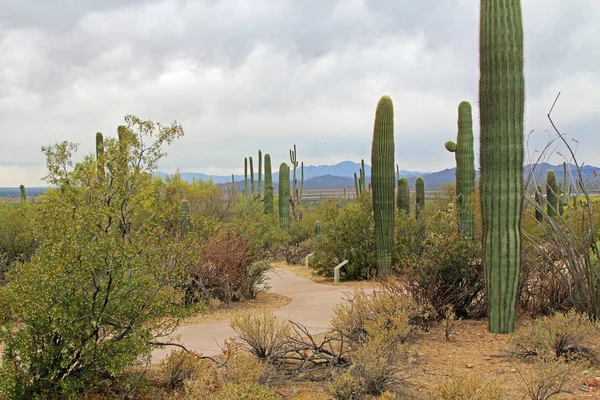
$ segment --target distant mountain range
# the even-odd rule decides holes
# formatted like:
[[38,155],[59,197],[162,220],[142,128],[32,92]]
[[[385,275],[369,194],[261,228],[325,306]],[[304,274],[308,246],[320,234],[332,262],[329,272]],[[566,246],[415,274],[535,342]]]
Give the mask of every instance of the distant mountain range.
[[[358,174],[361,164],[350,161],[346,161],[333,165],[304,166],[305,175],[304,188],[308,190],[329,189],[345,189],[354,190],[354,172]],[[439,189],[445,184],[455,182],[455,174],[456,168],[450,168],[435,172],[424,172],[400,170],[400,176],[408,179],[409,185],[413,188],[416,177],[420,176],[424,177],[426,188],[431,189]],[[549,170],[554,170],[559,183],[563,183],[563,166],[543,163],[534,167],[530,165],[525,166],[524,173],[526,179],[532,175],[538,184],[544,185],[546,175]],[[215,183],[223,185],[231,184],[231,176],[224,176],[210,175],[199,173],[184,172],[180,174],[182,178],[187,181],[212,179]],[[588,187],[593,180],[590,189],[600,190],[600,181],[596,177],[597,166],[583,166],[582,175]],[[0,197],[13,197],[17,199],[20,195],[19,188],[0,188]],[[44,192],[47,187],[27,187],[27,197],[35,197]],[[236,190],[243,190],[243,175],[235,175]],[[576,166],[568,165],[567,177],[577,176]],[[365,165],[367,183],[370,182],[371,166]],[[169,174],[156,171],[155,175],[165,179]],[[278,173],[273,174],[275,188],[277,184]],[[297,178],[300,183],[300,172],[297,170]],[[569,179],[569,185],[574,185],[573,180]],[[476,171],[476,179],[479,179],[479,171]],[[255,174],[255,182],[257,179],[257,174]]]
[[[344,161],[334,165],[304,166],[304,189],[340,189],[345,188],[354,189],[354,172],[358,174],[361,164],[350,161]],[[409,185],[413,188],[416,177],[420,176],[424,177],[427,189],[439,189],[445,184],[455,182],[456,167],[434,172],[427,172],[400,170],[400,176],[408,179]],[[533,176],[538,183],[544,185],[546,173],[550,170],[555,171],[558,182],[563,182],[563,164],[557,166],[546,163],[542,163],[535,166],[529,165],[525,166],[524,171],[525,178]],[[197,173],[183,173],[179,174],[186,181],[211,179],[218,184],[231,184],[231,176],[220,176]],[[598,167],[590,166],[584,166],[581,171],[585,181],[589,182],[595,178],[595,171]],[[235,175],[236,190],[243,190],[244,175]],[[576,165],[568,165],[567,177],[577,176]],[[370,181],[371,166],[365,164],[366,182]],[[274,173],[273,176],[275,187],[277,187],[278,174]],[[164,177],[169,175],[157,171],[156,175]],[[300,182],[300,173],[297,169],[297,178]],[[479,179],[479,171],[476,171],[476,179]],[[574,184],[570,179],[569,181],[570,186]],[[259,176],[255,174],[255,182]]]

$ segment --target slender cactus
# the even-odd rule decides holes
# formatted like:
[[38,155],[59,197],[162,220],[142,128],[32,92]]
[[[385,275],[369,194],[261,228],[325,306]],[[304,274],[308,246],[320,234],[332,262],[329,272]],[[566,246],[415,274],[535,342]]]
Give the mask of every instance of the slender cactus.
[[264,200],[265,207],[264,210],[265,214],[274,214],[274,207],[273,203],[274,199],[274,189],[272,180],[271,159],[269,154],[265,154],[264,157],[265,177]]
[[458,210],[459,224],[459,231],[467,237],[474,238],[475,232],[475,217],[471,199],[474,192],[475,182],[475,176],[472,123],[471,108],[470,103],[464,101],[459,104],[458,111],[458,131],[456,143],[450,141],[445,143],[445,146],[448,151],[455,153],[456,165],[456,205]]
[[252,157],[249,157],[250,176],[251,188],[251,194],[254,194],[255,188],[254,176],[253,165],[253,161]]
[[361,159],[361,163],[360,176],[362,188],[361,193],[367,188],[366,182],[365,169],[364,159]]
[[301,202],[303,197],[304,176],[304,165],[302,161],[301,163],[301,182],[300,187],[299,200],[297,201]]
[[355,186],[356,198],[358,198],[360,194],[359,183],[358,178],[356,172],[354,172],[354,182]]
[[319,235],[321,232],[321,224],[319,220],[318,220],[316,221],[315,222],[315,236]]
[[542,188],[541,185],[537,185],[535,195],[535,202],[536,206],[535,211],[535,217],[538,222],[542,222],[543,220],[543,215],[542,211],[544,206],[544,200],[542,192]]
[[26,202],[26,192],[25,187],[24,185],[20,185],[20,193],[21,205],[25,204]]
[[261,198],[262,196],[262,153],[260,149],[259,148],[258,155],[258,197]]
[[547,209],[547,213],[549,217],[556,217],[560,202],[559,197],[559,191],[556,180],[556,173],[552,170],[548,170],[546,178],[546,187]]
[[103,136],[101,132],[97,132],[96,135],[96,156],[98,175],[100,178],[104,177],[105,172],[104,167],[104,149]]
[[292,195],[291,200],[292,212],[295,221],[297,219],[296,208],[298,201],[297,180],[296,175],[296,171],[298,164],[296,153],[296,146],[294,143],[293,150],[289,150],[291,166],[293,167]]
[[244,158],[244,188],[243,195],[246,196],[248,195],[248,159],[246,158]]
[[[373,191],[373,204],[375,225],[376,251],[378,272],[380,276],[386,276],[391,270],[391,258],[393,243],[394,211],[394,190],[395,186],[394,171],[394,123],[393,104],[391,98],[384,95],[379,101],[377,106],[374,126],[372,147],[371,180]],[[362,171],[364,177],[364,159]]]
[[232,174],[231,193],[231,201],[230,199],[231,204],[233,217],[235,218],[235,207],[236,191],[234,174]]
[[483,226],[483,255],[488,303],[489,329],[492,333],[513,333],[516,317],[517,293],[521,253],[520,230],[523,196],[523,124],[525,91],[523,65],[523,27],[520,0],[480,0],[480,37],[479,44],[480,66],[479,94],[480,122],[480,161],[481,171],[480,184],[481,210]]
[[417,218],[421,217],[425,206],[425,182],[423,178],[419,176],[415,181],[415,199],[416,203],[415,212]]
[[410,192],[408,180],[405,178],[399,178],[398,181],[398,198],[397,204],[399,211],[405,211],[406,215],[410,214]]
[[289,175],[290,173],[290,169],[286,163],[281,163],[279,171],[279,197],[278,201],[279,207],[279,216],[280,226],[285,232],[289,232],[290,222],[290,209],[290,179]]

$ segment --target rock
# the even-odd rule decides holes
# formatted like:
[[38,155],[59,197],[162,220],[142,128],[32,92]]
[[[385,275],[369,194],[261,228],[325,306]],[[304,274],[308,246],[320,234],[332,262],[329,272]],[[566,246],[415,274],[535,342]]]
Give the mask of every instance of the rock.
[[587,379],[584,383],[585,386],[592,387],[600,387],[600,379],[596,378],[592,378],[594,379]]
[[464,365],[467,366],[465,367],[471,369],[475,366],[473,364],[468,363]]

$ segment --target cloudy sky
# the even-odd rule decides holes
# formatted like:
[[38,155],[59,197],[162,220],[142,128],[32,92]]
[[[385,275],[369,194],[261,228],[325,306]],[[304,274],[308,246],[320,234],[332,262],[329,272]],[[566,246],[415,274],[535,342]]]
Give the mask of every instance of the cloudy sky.
[[[478,134],[478,1],[472,0],[179,0],[0,0],[0,186],[40,185],[45,162],[39,147],[62,139],[80,143],[83,154],[93,151],[95,131],[112,137],[126,113],[168,124],[175,120],[182,124],[186,135],[171,146],[159,169],[170,173],[176,170],[228,175],[242,172],[244,156],[254,155],[259,148],[271,154],[274,164],[288,160],[288,150],[295,142],[299,159],[308,164],[330,164],[345,160],[369,160],[375,104],[383,93],[391,96],[395,104],[396,160],[401,169],[433,171],[454,166],[454,157],[445,151],[442,143],[456,137],[456,109],[461,99],[473,102],[476,139]],[[599,0],[523,0],[527,92],[526,131],[533,130],[531,152],[547,141],[550,127],[545,116],[559,90],[563,93],[553,115],[560,128],[579,141],[578,158],[588,164],[600,165],[600,23]],[[551,161],[563,161],[557,155]]]

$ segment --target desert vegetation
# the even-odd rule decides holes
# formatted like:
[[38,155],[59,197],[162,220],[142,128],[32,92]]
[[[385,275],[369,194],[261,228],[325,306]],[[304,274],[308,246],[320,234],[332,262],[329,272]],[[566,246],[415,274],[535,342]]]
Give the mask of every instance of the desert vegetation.
[[[244,157],[244,182],[217,185],[209,181],[186,182],[179,173],[162,179],[154,175],[167,146],[185,134],[178,122],[166,125],[128,115],[113,138],[96,133],[96,153],[78,158],[75,143],[59,142],[43,147],[50,189],[31,203],[22,185],[20,202],[0,204],[0,399],[117,398],[208,399],[357,399],[372,398],[493,399],[516,398],[544,399],[583,394],[598,395],[600,359],[600,203],[587,189],[598,182],[585,181],[573,146],[550,119],[565,159],[561,183],[552,171],[544,178],[534,169],[555,149],[550,144],[524,172],[523,111],[524,107],[523,38],[520,0],[480,1],[480,182],[476,184],[472,108],[468,101],[459,102],[457,140],[444,143],[456,159],[456,183],[426,201],[426,177],[417,177],[414,190],[399,173],[395,155],[394,108],[392,98],[383,95],[376,106],[371,149],[371,180],[367,185],[364,159],[348,194],[311,203],[304,200],[304,165],[294,144],[275,172],[270,153]],[[315,332],[294,320],[280,319],[270,311],[235,314],[228,323],[238,336],[222,342],[222,355],[208,356],[168,339],[189,316],[210,312],[213,305],[249,302],[269,289],[268,274],[273,261],[299,265],[311,253],[311,273],[325,279],[378,281],[375,290],[356,289],[337,305],[327,331]],[[439,360],[479,348],[477,362]],[[159,348],[174,349],[160,364],[152,363],[152,350]],[[277,191],[272,173],[278,173]]]

